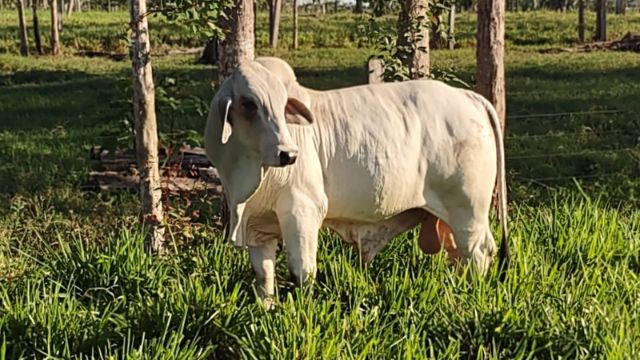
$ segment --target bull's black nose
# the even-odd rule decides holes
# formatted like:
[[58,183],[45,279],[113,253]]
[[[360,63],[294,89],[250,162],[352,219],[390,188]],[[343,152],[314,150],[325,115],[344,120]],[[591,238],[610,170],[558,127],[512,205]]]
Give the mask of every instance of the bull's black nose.
[[280,165],[283,166],[294,164],[297,158],[297,152],[281,151],[279,154]]

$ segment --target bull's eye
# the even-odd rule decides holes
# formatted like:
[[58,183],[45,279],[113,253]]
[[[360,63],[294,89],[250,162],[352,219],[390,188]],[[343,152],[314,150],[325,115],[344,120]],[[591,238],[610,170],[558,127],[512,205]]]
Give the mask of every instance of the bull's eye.
[[256,104],[253,100],[245,98],[244,97],[241,101],[241,103],[245,111],[249,114],[255,114],[257,110],[257,106]]

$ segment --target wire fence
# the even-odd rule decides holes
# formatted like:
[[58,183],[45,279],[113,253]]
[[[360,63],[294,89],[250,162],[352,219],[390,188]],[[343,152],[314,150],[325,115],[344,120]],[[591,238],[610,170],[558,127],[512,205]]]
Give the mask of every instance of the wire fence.
[[[635,176],[640,178],[640,122],[634,125],[635,121],[623,125],[626,129],[616,129],[597,131],[586,125],[587,118],[596,116],[615,115],[623,115],[622,119],[635,119],[631,114],[624,110],[618,109],[604,109],[600,110],[528,114],[516,114],[507,116],[507,123],[511,120],[516,120],[518,124],[522,121],[544,120],[547,128],[554,129],[553,125],[545,121],[568,117],[579,120],[571,125],[577,128],[555,133],[523,134],[511,134],[505,138],[506,146],[532,143],[534,148],[551,148],[551,150],[531,150],[531,153],[523,153],[505,156],[510,170],[516,173],[511,177],[518,182],[532,183],[544,186],[552,186],[563,182],[581,180],[587,181],[620,177],[631,178]],[[548,176],[548,171],[542,172],[537,177],[535,168],[543,166],[546,170],[557,166],[559,176]],[[598,166],[599,162],[607,162],[610,158],[601,158],[610,155],[620,155],[614,159],[620,164]],[[578,169],[586,164],[595,164],[592,168],[586,167],[582,170],[566,176],[566,169]],[[580,143],[592,139],[594,148],[586,144],[580,150]],[[568,151],[557,151],[559,146],[566,146]],[[604,141],[606,148],[597,148],[598,144],[602,147]],[[625,161],[619,161],[620,157],[625,157]],[[615,171],[616,165],[620,169]],[[607,137],[612,140],[607,142]],[[601,168],[602,172],[596,173]],[[581,123],[580,119],[586,120]]]

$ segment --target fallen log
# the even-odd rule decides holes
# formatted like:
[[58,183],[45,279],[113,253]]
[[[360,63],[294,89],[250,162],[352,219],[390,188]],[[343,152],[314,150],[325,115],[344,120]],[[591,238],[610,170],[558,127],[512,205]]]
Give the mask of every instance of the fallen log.
[[550,53],[573,52],[582,52],[605,51],[617,51],[640,52],[640,34],[628,32],[621,39],[617,40],[601,42],[594,42],[575,48],[552,48],[539,50],[540,53]]
[[[114,171],[93,171],[89,173],[91,178],[95,183],[95,186],[101,190],[123,190],[137,192],[139,185],[139,174],[130,174]],[[176,194],[186,192],[205,191],[211,191],[218,196],[222,193],[222,186],[202,179],[198,179],[183,177],[162,176],[161,181],[161,185],[163,192],[167,192]]]
[[[211,191],[217,195],[222,194],[222,185],[217,171],[211,164],[205,154],[204,149],[200,148],[183,147],[176,154],[169,156],[162,150],[160,155],[161,173],[161,184],[163,191],[173,194],[198,191]],[[135,155],[132,150],[109,152],[96,146],[91,149],[90,158],[95,161],[94,170],[90,172],[90,181],[84,188],[100,190],[124,190],[138,192],[139,177],[137,172]]]

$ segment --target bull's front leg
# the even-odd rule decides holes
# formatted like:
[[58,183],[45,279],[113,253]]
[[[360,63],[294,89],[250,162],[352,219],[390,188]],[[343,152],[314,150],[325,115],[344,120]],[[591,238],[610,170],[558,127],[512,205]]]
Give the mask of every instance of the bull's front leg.
[[322,215],[315,204],[307,201],[303,202],[294,202],[290,205],[280,209],[278,212],[278,217],[285,246],[287,250],[288,265],[291,274],[296,280],[298,284],[303,284],[315,278],[318,244],[318,235],[322,220]]
[[249,246],[249,256],[256,275],[257,288],[258,296],[267,308],[271,307],[275,293],[275,278],[276,260],[277,246],[278,242],[276,238],[264,242],[259,246]]

